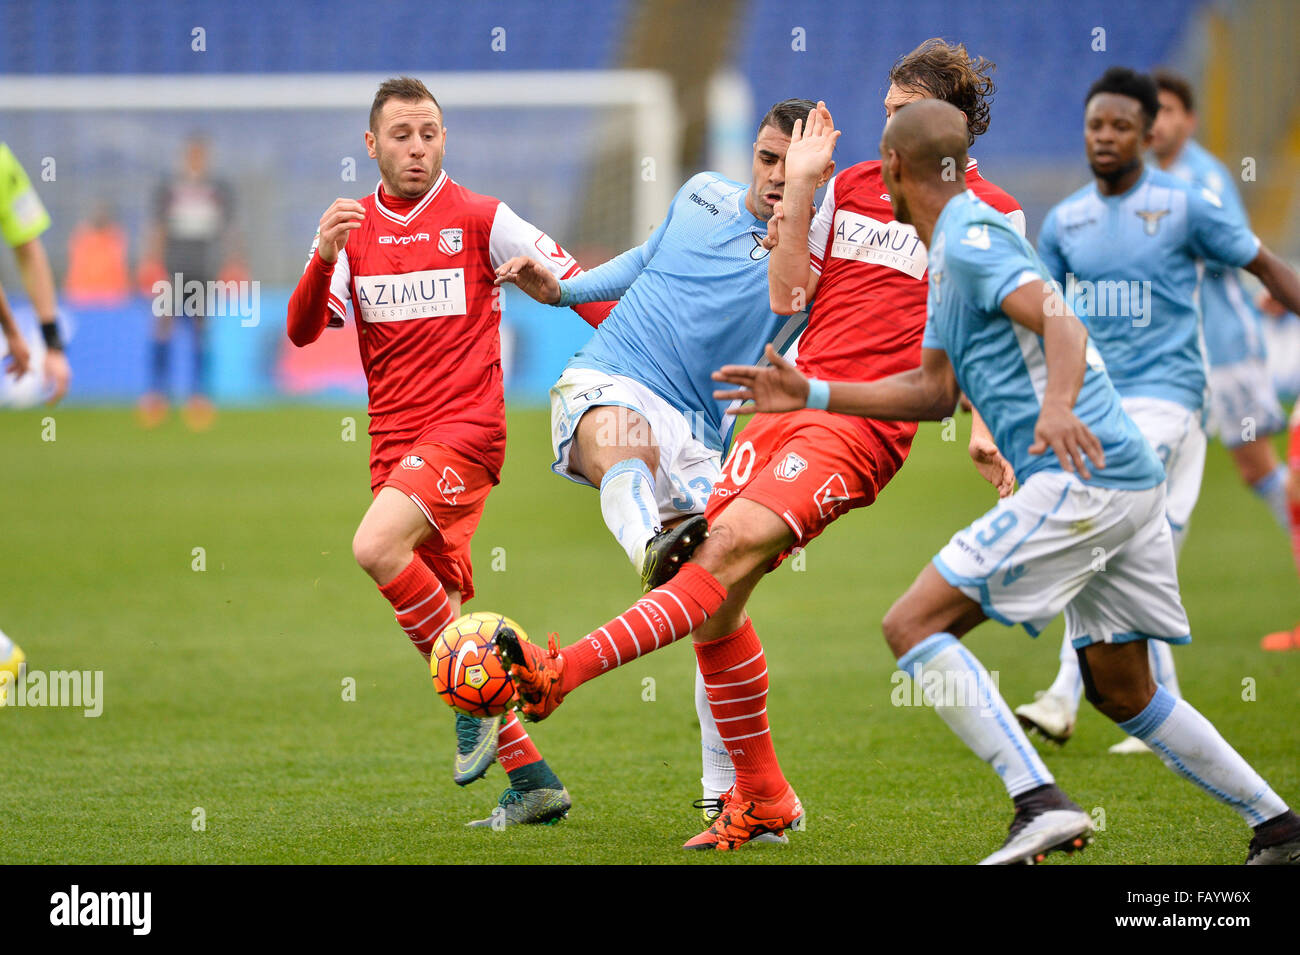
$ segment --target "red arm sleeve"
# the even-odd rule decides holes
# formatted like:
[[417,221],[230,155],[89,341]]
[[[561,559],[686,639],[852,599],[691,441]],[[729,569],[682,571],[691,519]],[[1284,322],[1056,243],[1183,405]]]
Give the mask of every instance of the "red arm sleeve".
[[575,312],[594,328],[598,327],[614,308],[617,302],[598,302],[578,305],[571,307]]
[[302,347],[315,341],[328,324],[330,316],[328,300],[334,264],[325,262],[315,252],[296,286],[288,305],[287,326],[289,339],[297,346]]

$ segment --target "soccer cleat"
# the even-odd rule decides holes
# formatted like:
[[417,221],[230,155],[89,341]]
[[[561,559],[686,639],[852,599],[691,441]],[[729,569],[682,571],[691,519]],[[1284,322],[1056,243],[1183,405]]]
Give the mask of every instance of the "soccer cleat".
[[520,640],[512,628],[502,626],[496,636],[496,651],[506,666],[522,704],[521,710],[529,721],[537,722],[552,714],[567,695],[561,689],[565,660],[559,650],[554,634],[548,638],[548,651],[544,652],[536,644]]
[[1300,650],[1300,624],[1295,629],[1272,633],[1262,637],[1260,646],[1262,650],[1273,652],[1282,652],[1290,650]]
[[1076,852],[1092,843],[1093,824],[1091,818],[1054,784],[1048,784],[1017,800],[1016,813],[1010,826],[1008,837],[1000,849],[981,860],[980,865],[1038,864],[1052,851]]
[[[696,800],[692,803],[693,807],[700,810],[705,824],[709,826],[721,815],[727,800],[733,795],[730,789],[716,797],[706,797]],[[757,844],[788,844],[789,840],[786,835],[769,832],[763,832],[753,837],[750,841]],[[799,829],[793,831],[802,831],[803,825]]]
[[465,786],[483,777],[497,757],[499,732],[502,720],[501,715],[480,719],[457,712],[455,719],[457,742],[457,752],[455,757],[453,779],[457,785]]
[[777,837],[776,842],[787,844],[785,830],[802,831],[805,827],[805,817],[802,803],[789,785],[778,799],[771,802],[760,802],[737,793],[734,788],[728,793],[722,810],[709,828],[684,844],[683,848],[691,850],[707,850],[730,851],[750,842],[756,842],[761,835],[769,834]]
[[1293,811],[1289,810],[1281,816],[1258,827],[1249,845],[1246,865],[1300,865],[1300,819]]
[[542,789],[519,791],[512,788],[506,789],[489,817],[467,823],[467,827],[501,829],[518,824],[554,824],[566,817],[573,803],[566,788]]
[[708,525],[703,515],[692,515],[672,528],[660,531],[647,544],[641,570],[643,592],[647,593],[669,581],[708,536]]
[[1064,745],[1074,732],[1075,719],[1068,706],[1056,696],[1040,692],[1033,703],[1021,704],[1013,712],[1025,730],[1059,745]]
[[1121,742],[1114,744],[1108,748],[1108,753],[1118,755],[1153,753],[1153,751],[1145,742],[1138,738],[1133,736],[1129,736]]

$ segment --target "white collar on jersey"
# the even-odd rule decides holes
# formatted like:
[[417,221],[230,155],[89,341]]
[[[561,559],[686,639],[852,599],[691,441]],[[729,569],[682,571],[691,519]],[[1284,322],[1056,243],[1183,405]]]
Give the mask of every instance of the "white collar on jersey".
[[449,179],[445,170],[441,170],[439,176],[431,188],[417,204],[405,215],[400,215],[384,206],[381,197],[381,183],[377,184],[374,194],[376,209],[385,217],[400,225],[409,225],[428,205]]

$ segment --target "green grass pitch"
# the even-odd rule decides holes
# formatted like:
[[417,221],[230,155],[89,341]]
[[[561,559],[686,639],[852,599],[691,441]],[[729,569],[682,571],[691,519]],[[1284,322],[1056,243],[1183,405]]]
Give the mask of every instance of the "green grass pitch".
[[[102,670],[104,704],[98,719],[68,708],[0,708],[0,834],[7,862],[289,862],[972,863],[1001,843],[1011,813],[1000,783],[927,709],[891,706],[893,663],[878,630],[883,612],[947,538],[994,502],[965,457],[966,420],[958,420],[959,441],[944,442],[939,425],[923,426],[908,464],[874,507],[849,514],[809,548],[802,570],[789,563],[764,581],[751,606],[772,670],[769,708],[778,754],[809,811],[809,829],[785,847],[754,847],[733,855],[685,853],[677,847],[698,831],[698,742],[692,699],[693,653],[681,644],[583,687],[533,736],[576,800],[570,818],[557,826],[471,831],[463,823],[488,814],[506,780],[499,768],[466,790],[451,784],[452,720],[383,600],[351,559],[350,539],[368,500],[364,413],[354,408],[225,412],[209,434],[191,435],[174,422],[142,433],[125,410],[38,410],[0,416],[4,515],[0,538],[0,627],[26,650],[33,670]],[[1286,541],[1260,503],[1241,486],[1222,447],[1211,446],[1203,493],[1181,567],[1195,642],[1175,652],[1184,691],[1285,797],[1300,800],[1300,655],[1264,655],[1258,637],[1300,620],[1300,592]],[[625,609],[639,594],[636,578],[601,522],[595,493],[550,475],[547,416],[539,410],[511,414],[508,463],[473,544],[479,597],[469,606],[511,614],[539,641],[553,630],[569,641]],[[1105,825],[1094,846],[1072,863],[1240,863],[1250,834],[1239,817],[1170,773],[1154,757],[1106,755],[1119,731],[1086,706],[1074,740],[1044,757],[1064,787]],[[1039,639],[987,623],[968,638],[1014,707],[1055,673],[1060,622]],[[342,440],[348,415],[356,417],[359,441]]]

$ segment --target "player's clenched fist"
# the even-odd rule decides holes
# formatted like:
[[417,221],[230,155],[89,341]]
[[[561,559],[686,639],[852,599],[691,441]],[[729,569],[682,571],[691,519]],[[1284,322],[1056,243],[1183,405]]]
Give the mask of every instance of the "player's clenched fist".
[[336,262],[340,251],[345,247],[349,232],[360,227],[365,214],[364,208],[359,201],[353,199],[337,198],[320,218],[318,252],[322,261],[329,263]]
[[712,396],[718,400],[741,400],[748,403],[735,410],[738,415],[759,412],[782,412],[803,409],[806,405],[809,393],[809,381],[769,343],[765,348],[765,355],[771,367],[727,365],[712,374],[713,380],[742,386],[734,391],[716,390]]
[[560,289],[559,282],[555,275],[541,263],[526,256],[517,256],[510,259],[497,268],[494,285],[514,284],[533,299],[544,304],[555,305],[560,302]]

